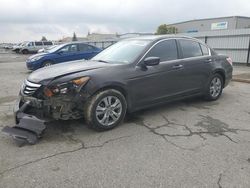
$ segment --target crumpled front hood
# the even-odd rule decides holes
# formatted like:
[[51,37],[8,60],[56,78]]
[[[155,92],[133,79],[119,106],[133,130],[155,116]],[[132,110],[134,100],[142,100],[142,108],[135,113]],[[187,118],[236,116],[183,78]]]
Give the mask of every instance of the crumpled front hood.
[[55,78],[61,76],[69,74],[78,72],[85,71],[102,68],[104,67],[111,66],[110,64],[93,61],[77,60],[79,61],[73,61],[65,63],[54,65],[47,67],[42,68],[35,71],[29,75],[28,80],[31,82],[35,83],[39,83],[44,80],[50,80]]

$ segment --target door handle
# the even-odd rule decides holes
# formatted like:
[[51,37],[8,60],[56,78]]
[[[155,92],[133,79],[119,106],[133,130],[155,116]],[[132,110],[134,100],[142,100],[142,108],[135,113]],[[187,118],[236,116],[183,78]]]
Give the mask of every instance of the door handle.
[[205,63],[209,63],[212,62],[212,59],[207,59],[206,58]]
[[175,65],[171,68],[175,69],[179,69],[183,68],[183,65],[179,64],[180,65]]

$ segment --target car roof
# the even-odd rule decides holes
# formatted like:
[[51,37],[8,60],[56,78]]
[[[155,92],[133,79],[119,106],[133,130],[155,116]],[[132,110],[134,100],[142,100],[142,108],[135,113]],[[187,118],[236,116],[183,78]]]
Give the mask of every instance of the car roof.
[[73,42],[62,43],[65,44],[87,44],[87,42],[77,41],[71,41]]
[[182,35],[176,34],[170,34],[166,35],[148,35],[136,37],[130,38],[126,40],[143,40],[156,41],[164,39],[168,39],[172,38],[177,39],[191,39],[196,41],[200,41],[199,40],[192,37]]
[[99,48],[91,44],[86,43],[88,42],[77,41],[73,41],[73,42],[62,43],[61,45],[66,46],[64,45],[75,44],[85,44],[96,48]]

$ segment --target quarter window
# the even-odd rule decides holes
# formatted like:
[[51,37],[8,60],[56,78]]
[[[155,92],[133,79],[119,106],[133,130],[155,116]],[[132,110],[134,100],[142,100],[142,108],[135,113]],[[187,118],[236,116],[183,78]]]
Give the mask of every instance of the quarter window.
[[179,42],[181,47],[183,58],[187,58],[192,57],[202,56],[202,53],[201,48],[198,42],[197,42],[190,40],[179,40]]
[[159,57],[161,62],[163,61],[167,61],[174,60],[178,58],[177,52],[177,48],[176,43],[174,39],[170,39],[172,40],[166,40],[159,43],[154,46],[149,52],[146,56],[147,57]]

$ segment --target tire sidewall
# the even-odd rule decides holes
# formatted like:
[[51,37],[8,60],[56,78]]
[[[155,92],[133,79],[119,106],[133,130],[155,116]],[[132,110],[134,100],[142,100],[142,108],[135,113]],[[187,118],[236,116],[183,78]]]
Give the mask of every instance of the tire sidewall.
[[[123,120],[125,116],[127,108],[127,105],[125,97],[119,92],[111,89],[112,90],[107,90],[101,93],[98,97],[93,103],[92,105],[90,117],[92,126],[93,127],[97,130],[101,130],[100,131],[104,130],[108,130],[113,128],[120,124]],[[121,115],[117,121],[113,124],[109,126],[104,126],[100,123],[98,121],[96,117],[96,108],[99,103],[103,98],[107,97],[108,96],[113,96],[117,97],[120,101],[122,105],[122,111]]]
[[24,49],[26,50],[22,50],[22,54],[28,54],[28,50]]

